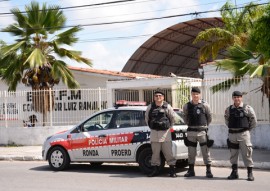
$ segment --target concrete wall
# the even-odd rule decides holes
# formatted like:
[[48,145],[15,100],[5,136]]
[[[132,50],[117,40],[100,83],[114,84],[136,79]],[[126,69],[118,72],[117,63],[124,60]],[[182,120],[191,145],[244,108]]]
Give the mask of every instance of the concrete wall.
[[[257,148],[270,150],[270,138],[269,140],[270,134],[270,124],[261,124],[251,131],[251,141],[253,145],[253,148]],[[210,124],[208,133],[210,138],[214,140],[214,147],[227,147],[227,141],[226,141],[228,137],[228,129],[226,125],[211,125]]]
[[[54,128],[46,127],[24,128],[20,127],[8,128],[0,128],[0,145],[14,144],[17,145],[42,145],[45,139],[49,136],[54,134],[71,128],[71,126],[63,126],[61,127],[52,127]],[[251,131],[252,142],[254,148],[257,148],[270,150],[270,124],[266,124],[264,125],[258,125],[255,129]],[[226,140],[228,136],[228,128],[224,125],[209,125],[209,137],[215,141],[214,147],[227,147],[227,143]]]
[[0,130],[0,145],[8,145],[6,144],[15,145],[22,145],[29,146],[38,145],[42,145],[46,138],[51,135],[55,134],[59,132],[64,131],[71,128],[71,126],[63,126],[59,127],[43,127],[27,128],[17,127],[7,128],[1,127]]

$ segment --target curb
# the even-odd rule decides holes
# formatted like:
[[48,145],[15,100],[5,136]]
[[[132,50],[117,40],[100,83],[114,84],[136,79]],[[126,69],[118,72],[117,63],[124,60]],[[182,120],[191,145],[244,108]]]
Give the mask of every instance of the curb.
[[0,157],[0,161],[43,161],[43,158],[40,156],[13,156],[3,155],[1,156]]
[[[212,160],[212,162],[211,166],[216,167],[227,167],[231,168],[232,165],[231,165],[230,161],[221,160],[217,161],[218,160]],[[259,169],[270,170],[270,162],[254,162],[254,169]],[[199,166],[205,166],[205,165],[202,159],[198,159],[195,164]],[[239,161],[238,166],[241,168],[246,168],[243,162],[244,161]]]

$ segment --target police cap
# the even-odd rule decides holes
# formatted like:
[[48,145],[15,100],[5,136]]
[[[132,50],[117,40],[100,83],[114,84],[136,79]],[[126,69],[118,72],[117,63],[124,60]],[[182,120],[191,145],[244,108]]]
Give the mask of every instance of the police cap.
[[201,93],[200,89],[197,87],[192,87],[191,92],[200,93]]
[[232,96],[242,96],[242,92],[238,91],[234,91],[232,94]]
[[162,94],[164,96],[165,95],[164,92],[160,91],[161,90],[157,90],[153,92],[155,93],[153,94]]

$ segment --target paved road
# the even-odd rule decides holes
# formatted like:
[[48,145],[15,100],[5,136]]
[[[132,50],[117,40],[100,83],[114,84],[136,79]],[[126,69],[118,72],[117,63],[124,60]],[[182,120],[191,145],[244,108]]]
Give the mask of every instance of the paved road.
[[[27,161],[38,161],[42,160],[41,154],[41,150],[42,150],[41,146],[23,146],[21,147],[0,147],[0,161],[3,160]],[[210,149],[211,157],[213,162],[212,165],[216,167],[231,167],[231,165],[229,161],[229,150],[224,148],[212,148]],[[260,169],[266,169],[270,170],[270,150],[266,150],[254,149],[253,153],[254,167]],[[196,165],[204,165],[202,158],[202,156],[198,156],[197,158]],[[239,165],[240,167],[244,167],[244,165],[242,161],[241,154],[240,156],[240,160]]]
[[180,169],[177,174],[180,177],[174,178],[167,177],[167,173],[168,169],[165,169],[162,175],[158,177],[149,178],[142,174],[137,166],[115,165],[104,165],[98,168],[94,168],[87,164],[73,164],[67,171],[57,172],[51,171],[47,163],[42,161],[0,161],[0,188],[4,191],[49,191],[60,191],[58,190],[73,191],[136,191],[140,190],[155,191],[211,191],[255,191],[253,190],[264,191],[269,190],[269,183],[270,175],[269,171],[263,170],[254,170],[255,180],[254,182],[246,181],[246,169],[239,169],[240,179],[238,180],[227,180],[226,178],[230,172],[230,168],[213,168],[213,173],[215,177],[212,179],[205,178],[205,167],[199,166],[195,167],[196,174],[197,176],[193,178],[184,178],[183,176],[187,169]]

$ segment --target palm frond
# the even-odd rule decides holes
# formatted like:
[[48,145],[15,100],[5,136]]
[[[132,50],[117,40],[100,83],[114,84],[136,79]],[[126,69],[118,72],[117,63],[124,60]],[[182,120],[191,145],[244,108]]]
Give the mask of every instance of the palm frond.
[[263,74],[263,70],[264,66],[262,65],[254,65],[251,69],[250,67],[249,73],[251,78],[253,78],[255,76],[260,76],[260,78]]
[[31,69],[32,68],[36,68],[45,64],[46,64],[46,59],[41,50],[39,49],[41,48],[35,48],[23,64],[24,65],[28,63],[29,63]]
[[17,24],[12,24],[14,25],[9,25],[9,26],[1,30],[3,32],[8,32],[15,36],[25,36],[25,31],[20,28]]
[[250,69],[251,64],[249,64],[245,62],[241,62],[233,60],[228,59],[225,59],[221,60],[216,60],[217,69],[224,70],[222,71],[227,71],[231,72],[234,76],[244,76]]
[[75,33],[76,33],[83,29],[79,27],[74,27],[61,33],[57,35],[57,38],[55,40],[56,43],[60,45],[60,44],[64,44],[71,45],[79,40],[75,37]]
[[18,63],[19,61],[16,57],[12,57],[14,58],[6,65],[2,68],[3,71],[1,73],[1,79],[7,84],[9,88],[7,89],[10,91],[15,91],[17,86],[20,81],[22,77],[23,69],[22,67],[18,67]]
[[210,58],[214,59],[217,57],[218,53],[221,49],[224,49],[230,45],[232,45],[233,44],[235,40],[234,41],[235,36],[233,34],[226,30],[219,28],[210,28],[212,29],[208,29],[199,33],[193,43],[205,42],[205,44],[200,48],[199,53],[199,58],[200,62],[204,62]]
[[78,62],[82,62],[90,66],[92,66],[92,63],[90,59],[82,57],[80,51],[76,51],[68,50],[63,48],[59,48],[57,44],[55,43],[57,42],[53,42],[54,52],[60,56],[61,57],[67,57],[73,60],[76,60]]
[[206,31],[201,31],[196,37],[193,43],[198,43],[200,41],[207,41],[205,42],[212,41],[216,41],[218,39],[227,39],[229,41],[235,36],[229,31],[225,30],[221,28],[211,28],[209,29],[204,30]]
[[211,87],[210,90],[214,93],[221,91],[226,91],[230,89],[231,87],[231,86],[239,84],[241,82],[241,78],[233,78],[226,80],[222,82]]
[[228,49],[228,58],[232,60],[235,60],[241,62],[252,59],[255,59],[255,57],[254,57],[252,52],[238,45],[233,45],[235,46],[230,46]]
[[1,53],[3,56],[4,57],[14,53],[15,52],[19,50],[17,49],[20,49],[25,43],[25,41],[19,41],[21,42],[15,43],[11,45],[2,46],[1,49]]
[[73,75],[70,70],[66,67],[66,63],[61,60],[56,60],[58,61],[55,61],[52,67],[52,76],[56,79],[61,79],[64,84],[68,86],[67,87],[72,89],[79,88],[79,83],[74,79]]

